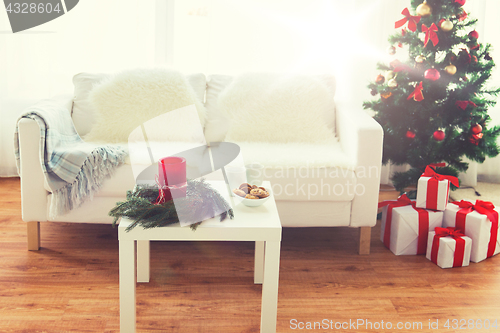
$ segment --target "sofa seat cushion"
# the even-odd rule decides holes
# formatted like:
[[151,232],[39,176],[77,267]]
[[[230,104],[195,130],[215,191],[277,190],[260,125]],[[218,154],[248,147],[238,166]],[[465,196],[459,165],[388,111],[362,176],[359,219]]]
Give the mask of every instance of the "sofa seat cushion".
[[277,200],[302,201],[348,201],[352,200],[356,191],[359,193],[362,189],[356,185],[356,178],[353,161],[345,154],[337,141],[332,141],[328,144],[290,143],[285,144],[279,143],[235,142],[240,146],[244,164],[260,163],[264,166],[262,178],[270,181],[273,187],[273,192]]
[[[363,190],[357,182],[353,164],[342,150],[339,143],[333,142],[327,145],[309,144],[303,143],[283,144],[275,143],[237,142],[241,149],[244,164],[259,163],[264,166],[262,178],[271,182],[276,200],[297,201],[351,201],[355,194],[361,194]],[[125,164],[117,168],[111,178],[104,180],[101,190],[94,197],[108,197],[125,198],[126,192],[134,188],[136,176],[143,170],[151,164],[147,146],[143,143],[136,143],[127,147],[130,154]],[[163,157],[172,155],[199,145],[198,143],[174,142],[164,143],[150,142],[151,150],[155,161]]]

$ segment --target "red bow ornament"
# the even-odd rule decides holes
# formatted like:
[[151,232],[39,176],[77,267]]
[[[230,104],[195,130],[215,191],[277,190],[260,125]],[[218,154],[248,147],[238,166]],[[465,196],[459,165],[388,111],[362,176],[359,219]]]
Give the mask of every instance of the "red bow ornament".
[[437,27],[433,22],[432,24],[429,28],[424,24],[422,24],[422,32],[426,33],[425,34],[424,45],[424,47],[426,47],[429,40],[430,39],[435,47],[438,43],[439,41],[436,31],[437,33],[438,29]]
[[405,16],[404,18],[395,22],[395,28],[398,28],[402,26],[407,22],[408,22],[408,29],[413,32],[415,32],[417,28],[417,24],[420,20],[421,16],[414,16],[410,15],[408,8],[405,8],[402,12],[401,14]]
[[[435,234],[432,243],[431,253],[430,258],[433,263],[438,264],[438,254],[440,243],[440,238],[446,237],[450,237],[454,239],[456,243],[454,254],[453,265],[450,267],[460,267],[464,265],[464,261],[466,240],[464,239],[465,235],[456,228],[450,227],[446,228],[436,227],[435,230]],[[441,266],[439,267],[446,268]]]
[[469,137],[469,141],[477,146],[482,138],[483,137],[483,133],[479,133],[477,134],[472,134],[470,138]]
[[470,101],[456,101],[455,105],[463,110],[465,110],[466,109],[468,105],[470,105],[474,107],[478,107],[477,106],[474,102]]
[[409,100],[413,97],[414,100],[417,101],[421,101],[424,99],[422,91],[423,89],[422,80],[420,83],[416,85],[414,91],[408,96],[407,100]]
[[[462,209],[457,212],[455,220],[455,227],[461,231],[461,232],[465,233],[466,218],[467,214],[468,214],[475,210],[478,214],[486,215],[491,224],[490,234],[490,238],[486,255],[486,258],[492,257],[495,252],[498,237],[499,219],[499,213],[495,210],[495,206],[490,202],[480,200],[476,200],[475,205],[468,201],[462,200],[459,202],[452,202]],[[474,237],[473,240],[474,243]]]

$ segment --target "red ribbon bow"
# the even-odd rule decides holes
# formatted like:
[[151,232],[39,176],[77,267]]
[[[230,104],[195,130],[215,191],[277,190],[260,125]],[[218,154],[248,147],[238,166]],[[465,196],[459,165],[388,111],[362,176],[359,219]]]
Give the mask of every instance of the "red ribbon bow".
[[465,236],[466,235],[460,232],[461,230],[457,228],[450,227],[444,228],[440,227],[436,227],[435,230],[436,236],[442,237],[446,237],[449,236],[455,239]]
[[408,96],[407,100],[409,100],[413,97],[415,101],[421,101],[424,99],[422,91],[423,90],[422,81],[420,83],[416,85],[414,91]]
[[[459,187],[459,183],[458,178],[453,176],[447,175],[442,175],[437,173],[433,167],[433,165],[432,164],[427,166],[423,174],[421,175],[424,177],[430,177],[435,179],[439,181],[446,180],[447,180],[451,183],[457,187]],[[439,163],[437,166],[441,166]]]
[[455,253],[454,256],[453,267],[460,267],[463,265],[463,261],[465,252],[465,240],[461,237],[465,236],[459,229],[451,227],[446,228],[436,227],[435,230],[435,235],[433,241],[431,252],[431,261],[437,264],[437,258],[439,247],[439,240],[441,237],[445,237],[449,236],[455,239],[456,243]]
[[410,15],[408,8],[405,8],[402,12],[401,14],[405,16],[404,18],[395,22],[395,28],[398,28],[402,26],[407,22],[408,22],[408,29],[414,32],[415,32],[417,28],[417,24],[420,20],[421,16],[414,16]]
[[392,212],[393,208],[411,205],[418,212],[419,226],[418,241],[417,250],[417,254],[425,254],[426,250],[426,246],[428,237],[429,221],[429,216],[427,210],[416,207],[416,203],[408,198],[406,194],[402,194],[396,201],[391,200],[380,202],[378,205],[379,208],[386,206],[388,206],[385,225],[384,234],[384,239],[383,241],[385,246],[390,249],[391,228],[392,224]]
[[436,46],[437,45],[439,41],[438,37],[436,33],[438,30],[437,26],[433,23],[432,24],[429,28],[424,24],[422,24],[422,32],[426,33],[425,34],[424,46],[425,48],[428,42],[430,38],[434,46]]
[[496,246],[498,234],[499,221],[499,217],[498,213],[495,209],[495,206],[490,202],[480,200],[476,200],[475,205],[468,201],[463,200],[452,203],[457,205],[462,209],[457,212],[456,219],[456,228],[460,229],[465,234],[465,229],[466,215],[475,210],[480,214],[486,215],[489,220],[492,224],[490,236],[490,240],[487,253],[487,258],[493,256]]
[[474,102],[470,101],[456,101],[455,105],[463,110],[465,110],[466,109],[468,105],[470,105],[474,107],[478,107],[477,106]]

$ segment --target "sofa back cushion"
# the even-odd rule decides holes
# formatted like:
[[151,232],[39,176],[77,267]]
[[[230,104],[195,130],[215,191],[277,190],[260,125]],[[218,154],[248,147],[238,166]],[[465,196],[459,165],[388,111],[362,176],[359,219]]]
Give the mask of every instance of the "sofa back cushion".
[[[72,114],[72,118],[76,129],[80,136],[84,136],[89,133],[96,122],[96,111],[94,106],[90,103],[89,96],[90,93],[94,87],[104,81],[109,79],[113,76],[112,74],[98,73],[80,73],[73,76],[74,92]],[[186,76],[187,80],[200,102],[204,102],[206,87],[206,78],[204,74],[200,73]]]
[[[222,75],[212,75],[208,77],[206,97],[207,118],[205,128],[205,135],[207,142],[215,142],[227,140],[238,141],[264,141],[268,139],[278,142],[294,140],[299,141],[321,141],[335,135],[335,106],[333,100],[335,92],[335,78],[331,75],[323,75],[319,76],[307,75],[288,76],[272,74],[245,74],[237,77]],[[297,135],[295,139],[282,131],[273,131],[258,139],[255,131],[253,135],[248,131],[241,131],[241,128],[250,128],[250,124],[264,124],[262,131],[277,124],[285,126],[291,122],[297,125],[302,117],[306,118],[306,125],[318,126],[320,132],[310,135],[306,138],[301,138]],[[305,131],[304,127],[300,125],[300,132]],[[233,128],[232,134],[229,127]],[[269,119],[275,119],[269,123]]]

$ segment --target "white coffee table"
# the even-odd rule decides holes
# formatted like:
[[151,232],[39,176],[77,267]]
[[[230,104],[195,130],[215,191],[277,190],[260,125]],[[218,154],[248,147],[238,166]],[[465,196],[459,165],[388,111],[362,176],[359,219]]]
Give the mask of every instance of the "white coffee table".
[[[205,221],[194,232],[188,227],[180,227],[179,223],[160,228],[147,229],[136,227],[127,233],[125,229],[133,222],[125,218],[121,219],[118,229],[119,245],[119,278],[120,300],[120,333],[136,332],[136,253],[135,248],[137,243],[137,282],[149,282],[150,274],[149,270],[150,258],[150,241],[255,241],[254,284],[262,284],[261,333],[276,333],[278,287],[281,234],[281,224],[273,196],[260,207],[247,207],[242,204],[236,205],[236,201],[229,200],[234,209],[235,216],[233,220],[227,219],[220,223],[218,217]],[[228,192],[224,182],[210,182],[221,193]],[[270,188],[269,182],[264,182],[263,187]]]

